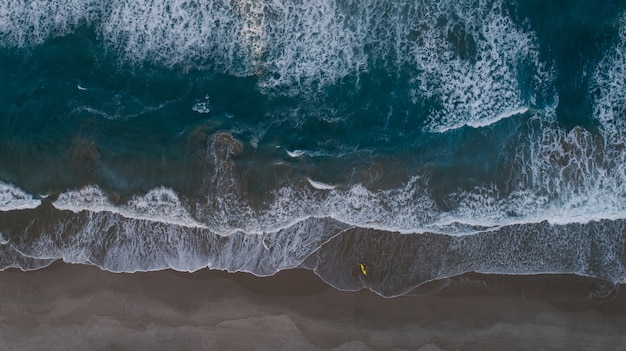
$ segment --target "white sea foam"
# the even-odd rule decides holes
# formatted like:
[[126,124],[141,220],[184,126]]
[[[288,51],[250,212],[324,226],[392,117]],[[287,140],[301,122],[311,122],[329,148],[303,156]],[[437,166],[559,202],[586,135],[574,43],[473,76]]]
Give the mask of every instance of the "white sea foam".
[[[257,75],[261,91],[288,95],[318,90],[369,70],[372,65],[384,64],[390,72],[413,70],[413,88],[411,94],[416,100],[430,97],[438,101],[442,108],[431,114],[425,126],[427,130],[442,132],[464,126],[482,127],[517,114],[530,106],[532,97],[523,97],[518,75],[519,66],[528,65],[537,73],[534,80],[550,80],[549,73],[538,60],[536,40],[532,32],[512,22],[501,1],[417,2],[402,1],[382,3],[375,0],[338,2],[329,0],[317,1],[218,0],[207,3],[150,0],[128,1],[35,1],[27,3],[11,0],[0,11],[0,27],[5,34],[0,45],[24,45],[42,43],[47,37],[65,35],[84,23],[93,26],[103,41],[124,58],[138,63],[153,61],[170,67],[205,68],[238,76]],[[211,111],[208,101],[202,101],[191,107],[195,112],[204,113]],[[120,115],[96,108],[94,112],[113,119]],[[458,38],[449,38],[455,32]]]
[[0,9],[0,45],[14,45],[19,46],[39,44],[51,37],[62,36],[72,32],[80,25],[91,24],[102,14],[104,2],[97,1],[65,0],[56,1],[52,0],[35,0],[31,1],[13,0],[4,0]]
[[374,192],[359,184],[344,190],[324,184],[313,185],[307,178],[308,187],[288,186],[274,190],[273,199],[263,210],[254,209],[245,199],[236,196],[237,190],[231,190],[208,197],[207,205],[200,204],[197,216],[202,222],[207,224],[212,231],[225,235],[241,232],[252,234],[260,234],[287,228],[311,218],[331,218],[346,224],[363,227],[405,232],[422,232],[428,230],[429,224],[433,223],[437,216],[437,209],[425,186],[425,180],[419,177],[415,177],[404,186],[399,188]]
[[0,211],[8,211],[26,209],[30,209],[38,207],[41,203],[41,201],[33,198],[32,196],[26,193],[20,189],[10,184],[0,181]]
[[518,76],[520,68],[526,65],[537,73],[533,79],[542,81],[551,79],[550,73],[538,60],[537,40],[532,32],[514,23],[508,15],[501,2],[479,1],[479,5],[475,7],[475,2],[460,1],[426,6],[425,13],[429,14],[420,23],[419,44],[412,45],[409,50],[411,62],[423,73],[414,77],[415,87],[414,98],[431,97],[439,101],[442,107],[431,113],[426,130],[441,132],[465,126],[482,127],[514,115],[528,108],[531,101],[524,97]]
[[336,188],[336,186],[331,185],[316,181],[313,180],[309,178],[307,178],[308,181],[313,188],[320,190],[331,190]]
[[[121,120],[134,118],[160,110],[177,100],[171,100],[152,105],[145,103],[136,97],[132,97],[132,100],[127,105],[117,102],[109,104],[105,104],[97,107],[87,105],[78,107],[73,110],[72,113],[82,112],[86,112],[92,115],[111,120]],[[142,105],[139,110],[130,109],[130,111],[127,110],[127,106],[131,106],[135,107],[137,103]],[[202,107],[208,109],[207,105]]]
[[305,1],[266,1],[244,0],[234,2],[221,0],[200,4],[181,1],[122,1],[112,4],[103,17],[100,31],[104,39],[131,60],[142,61],[156,61],[166,65],[190,67],[207,66],[224,73],[242,76],[257,75],[261,89],[268,91],[281,91],[288,94],[303,89],[331,84],[348,75],[361,71],[365,65],[366,56],[362,51],[364,32],[356,33],[345,26],[345,18],[334,1],[309,2]]
[[[516,68],[521,64],[531,64],[541,74],[542,69],[537,61],[535,38],[529,31],[512,22],[501,1],[441,1],[437,2],[407,1],[383,2],[375,0],[320,1],[220,0],[199,3],[182,0],[61,1],[41,0],[27,2],[9,0],[0,11],[1,45],[29,45],[41,43],[50,37],[66,35],[81,25],[91,25],[98,33],[100,38],[124,58],[138,63],[149,61],[172,67],[205,68],[239,76],[257,75],[262,91],[289,94],[319,89],[368,71],[372,64],[384,64],[389,71],[403,71],[410,67],[414,69],[414,96],[436,96],[443,106],[443,112],[432,115],[427,128],[440,131],[469,124],[482,125],[506,112],[529,106],[521,94]],[[458,40],[449,38],[451,31],[458,33]]]
[[295,87],[299,90],[317,86],[322,87],[335,83],[344,77],[362,72],[367,69],[368,59],[365,48],[367,32],[367,28],[358,26],[368,19],[363,18],[354,5],[372,9],[376,5],[365,1],[359,5],[349,1],[345,4],[333,1],[294,1],[269,3],[266,10],[267,22],[267,78],[261,82],[261,86],[270,91],[278,87]]
[[535,144],[533,169],[539,186],[543,193],[559,198],[559,202],[553,205],[552,213],[555,223],[589,220],[626,218],[626,151],[624,147],[626,143],[626,16],[622,16],[616,43],[606,51],[604,58],[600,60],[590,81],[590,99],[593,103],[593,115],[600,123],[600,136],[580,128],[575,128],[568,132],[557,129],[544,129],[540,142]]
[[527,107],[524,107],[510,111],[506,111],[498,115],[495,115],[491,118],[486,118],[477,120],[473,120],[465,124],[474,128],[478,128],[487,126],[496,123],[501,120],[526,113],[530,109]]
[[96,212],[106,211],[114,207],[106,196],[97,186],[87,186],[78,191],[72,191],[60,194],[57,199],[53,204],[56,208],[64,210],[70,210],[74,212],[79,212],[83,210],[87,210]]
[[438,221],[444,228],[450,223],[457,222],[473,225],[498,227],[513,224],[536,223],[544,220],[554,224],[585,223],[606,219],[613,220],[626,218],[626,105],[626,16],[622,16],[616,41],[597,65],[590,81],[590,99],[593,104],[593,115],[600,123],[599,134],[580,127],[566,130],[559,126],[555,116],[556,105],[534,113],[529,123],[530,133],[526,139],[519,142],[517,160],[511,172],[509,182],[515,184],[513,192],[504,195],[497,187],[482,187],[450,195],[448,202],[456,205],[455,210],[441,215]]
[[286,151],[289,157],[295,158],[300,157],[306,154],[306,152],[302,150],[298,150],[290,151],[288,150]]
[[203,100],[196,103],[192,108],[192,110],[198,113],[205,114],[210,112],[211,111],[210,106],[210,99],[208,95],[203,99]]
[[287,155],[292,158],[297,158],[305,156],[310,157],[332,157],[339,158],[345,156],[354,154],[363,151],[363,149],[359,149],[356,147],[335,147],[329,150],[319,149],[314,151],[312,150],[303,150],[297,149],[292,151],[286,150]]
[[626,128],[626,15],[623,15],[620,24],[619,34],[616,42],[597,66],[591,80],[592,90],[594,93],[591,97],[594,102],[594,112],[595,116],[601,123],[610,142],[624,143],[623,135]]
[[127,203],[123,205],[117,206],[111,203],[107,196],[103,193],[101,189],[95,186],[88,186],[76,191],[71,191],[60,194],[58,198],[53,204],[56,208],[63,210],[69,210],[75,212],[85,211],[98,212],[109,212],[118,214],[128,218],[138,219],[150,221],[174,224],[189,227],[193,227],[204,228],[204,226],[192,218],[184,208],[175,192],[170,189],[161,187],[153,189],[143,196],[135,196]]

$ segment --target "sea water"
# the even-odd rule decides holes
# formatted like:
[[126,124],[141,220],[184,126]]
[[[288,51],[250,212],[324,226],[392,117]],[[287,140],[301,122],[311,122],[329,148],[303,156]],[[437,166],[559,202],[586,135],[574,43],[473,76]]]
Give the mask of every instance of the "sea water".
[[[0,6],[0,268],[40,269],[56,259],[127,272],[172,268],[187,271],[207,268],[267,275],[298,266],[312,270],[337,289],[369,289],[386,296],[401,295],[426,282],[469,272],[508,274],[559,273],[598,277],[613,283],[626,283],[626,5],[623,1],[572,1],[322,0],[318,1],[248,0],[165,1],[4,0]],[[368,275],[361,273],[359,263],[367,264]]]

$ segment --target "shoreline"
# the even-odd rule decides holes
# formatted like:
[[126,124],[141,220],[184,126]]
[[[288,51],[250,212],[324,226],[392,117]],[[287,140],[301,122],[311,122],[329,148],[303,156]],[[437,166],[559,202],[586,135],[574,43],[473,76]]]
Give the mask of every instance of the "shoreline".
[[132,273],[113,273],[100,270],[96,267],[56,262],[44,269],[28,272],[12,269],[0,272],[0,350],[44,350],[85,349],[100,350],[241,349],[264,350],[378,350],[382,349],[411,350],[567,350],[624,349],[623,326],[626,322],[626,298],[617,287],[613,294],[599,301],[580,300],[597,282],[570,276],[495,276],[470,273],[450,279],[449,284],[433,295],[384,298],[368,291],[344,292],[330,287],[311,271],[296,269],[261,278],[251,274],[204,270],[188,273],[170,270]]

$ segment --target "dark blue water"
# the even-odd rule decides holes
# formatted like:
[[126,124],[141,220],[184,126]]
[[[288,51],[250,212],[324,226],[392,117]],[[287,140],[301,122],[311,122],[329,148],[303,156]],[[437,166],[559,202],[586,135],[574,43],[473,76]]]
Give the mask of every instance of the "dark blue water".
[[[3,267],[39,268],[56,259],[97,265],[116,272],[161,269],[195,270],[205,268],[249,271],[262,276],[298,266],[310,268],[336,287],[347,289],[369,288],[384,295],[400,295],[425,282],[472,271],[507,274],[574,273],[623,283],[626,276],[623,222],[626,217],[626,4],[622,1],[426,1],[180,1],[28,2],[4,0],[0,15],[0,228]],[[354,268],[364,260],[372,273],[362,277]]]

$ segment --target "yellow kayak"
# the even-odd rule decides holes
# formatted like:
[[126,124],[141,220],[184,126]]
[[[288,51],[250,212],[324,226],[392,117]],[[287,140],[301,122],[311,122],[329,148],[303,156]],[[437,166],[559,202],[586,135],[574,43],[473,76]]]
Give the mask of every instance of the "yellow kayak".
[[363,275],[367,275],[367,271],[365,265],[362,263],[360,263],[360,268]]

